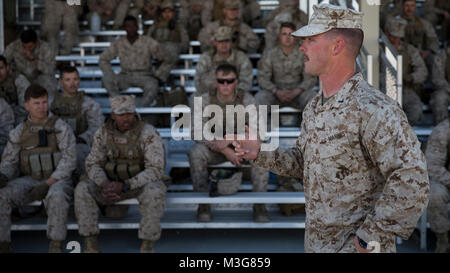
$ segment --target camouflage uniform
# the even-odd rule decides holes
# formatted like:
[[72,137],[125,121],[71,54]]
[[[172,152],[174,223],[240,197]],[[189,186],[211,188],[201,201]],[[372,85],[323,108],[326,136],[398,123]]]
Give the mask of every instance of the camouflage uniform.
[[60,27],[63,25],[64,31],[64,39],[62,43],[61,55],[66,55],[70,54],[73,46],[77,43],[79,29],[78,24],[78,15],[80,15],[82,11],[81,6],[74,5],[72,6],[68,5],[66,0],[45,0],[45,12],[42,21],[41,32],[41,36],[46,38],[54,52],[58,53],[58,44]]
[[443,16],[445,12],[450,12],[450,3],[446,0],[426,0],[424,3],[424,12],[423,17],[433,25],[435,26],[440,23],[440,19],[441,14]]
[[[186,2],[186,5],[181,7],[179,14],[179,21],[181,25],[185,26],[188,33],[189,38],[192,42],[198,39],[198,35],[203,26],[201,18],[201,13],[199,14],[195,14],[189,7]],[[190,2],[189,0],[189,5],[201,5],[203,6],[204,4],[202,0],[191,0]]]
[[431,24],[427,21],[417,16],[416,16],[411,20],[404,18],[409,23],[406,27],[404,41],[407,43],[411,44],[415,47],[420,50],[430,50],[433,54],[437,54],[439,51],[439,41],[435,30]]
[[12,108],[14,112],[15,120],[15,125],[17,125],[26,118],[28,114],[26,110],[25,110],[23,106],[24,94],[26,89],[30,84],[23,75],[19,75],[15,80],[13,75],[10,71],[5,81],[0,83],[0,98],[3,98]]
[[57,88],[57,83],[54,76],[56,63],[55,58],[55,53],[47,42],[40,40],[38,45],[33,53],[38,60],[38,64],[25,58],[22,53],[22,43],[20,38],[9,45],[5,50],[4,54],[11,69],[14,75],[22,74],[31,83],[37,84],[45,88],[49,95],[49,103],[52,101]]
[[423,104],[421,99],[424,97],[424,92],[422,86],[428,75],[428,70],[422,58],[418,49],[411,45],[403,42],[401,42],[397,52],[403,56],[403,89],[402,93],[403,99],[402,105],[409,121],[412,126],[416,124],[423,119]]
[[[204,143],[206,141],[197,141],[197,144],[194,145],[189,152],[189,157],[191,177],[193,182],[194,191],[203,192],[207,192],[209,183],[208,178],[208,165],[213,164],[219,164],[227,161],[226,157],[221,153],[210,150]],[[202,100],[202,109],[211,104],[220,106],[225,114],[226,105],[242,105],[245,107],[249,105],[255,104],[255,101],[251,94],[242,90],[238,90],[233,102],[229,104],[224,104],[220,99],[216,91],[204,94],[201,96]],[[265,192],[267,189],[269,174],[266,170],[257,166],[251,166],[251,178],[253,186],[253,191],[258,192]],[[229,126],[224,113],[224,131],[226,131],[225,126]],[[202,126],[210,119],[204,116],[202,120]],[[194,126],[191,126],[192,133],[194,130]],[[193,104],[190,109],[194,109]]]
[[[5,188],[0,189],[0,242],[10,242],[11,214],[12,209],[24,206],[33,201],[30,197],[29,192],[33,187],[41,184],[50,177],[54,178],[58,181],[51,186],[44,200],[43,201],[48,215],[47,228],[47,236],[50,240],[59,241],[65,240],[67,232],[67,223],[70,204],[73,193],[71,174],[76,166],[75,138],[70,128],[67,124],[50,113],[47,120],[44,125],[33,124],[29,118],[10,132],[9,139],[0,164],[0,172],[7,176],[9,181]],[[30,163],[25,163],[32,158],[27,154],[31,153],[36,149],[46,149],[47,152],[40,151],[42,161],[42,154],[49,154],[49,149],[55,161],[60,153],[59,163],[56,163],[51,172],[42,171],[36,172]],[[33,142],[37,143],[37,129],[44,127],[49,133],[48,137],[49,141],[49,147],[40,147],[36,148],[36,144],[31,146],[35,148],[30,150],[28,146],[22,147]],[[50,140],[54,137],[54,141]],[[54,143],[55,147],[51,147]]]
[[[139,87],[143,89],[144,93],[141,102],[142,106],[148,106],[156,97],[159,91],[158,79],[164,81],[169,77],[171,64],[159,43],[148,36],[140,36],[132,45],[125,37],[121,37],[100,55],[99,65],[104,75],[103,79],[103,83],[110,96],[118,96],[120,91],[132,87]],[[120,59],[121,72],[117,75],[113,72],[110,61],[117,57]],[[152,57],[155,57],[162,62],[157,71],[153,74],[152,67]]]
[[[227,25],[234,30],[232,31],[234,37],[237,33],[236,39],[233,40],[234,47],[239,49],[245,52],[258,50],[260,44],[260,40],[259,38],[248,25],[242,22],[238,21],[236,25],[232,26]],[[205,52],[211,49],[213,46],[211,38],[213,37],[216,30],[221,26],[227,26],[226,21],[215,21],[206,25],[200,32],[198,38],[200,42],[202,51]]]
[[450,166],[448,165],[450,153],[450,123],[448,119],[445,119],[434,128],[427,142],[426,157],[431,184],[430,200],[428,210],[428,219],[432,231],[436,233],[447,233],[450,229],[450,221],[448,215],[448,210],[447,206],[450,202],[450,192],[449,188],[450,182]]
[[76,147],[77,157],[77,174],[80,175],[84,173],[85,167],[85,160],[90,151],[92,144],[93,137],[96,131],[102,126],[104,119],[101,109],[100,104],[93,99],[85,95],[82,91],[77,93],[77,95],[73,97],[65,97],[62,92],[57,93],[55,100],[50,108],[53,113],[65,121],[72,129],[77,139]]
[[278,149],[273,152],[260,152],[254,163],[275,173],[303,179],[306,202],[306,219],[305,252],[358,252],[353,242],[355,234],[366,242],[375,241],[381,243],[381,252],[395,252],[395,235],[407,240],[415,227],[418,219],[427,205],[429,190],[428,176],[424,157],[420,149],[420,144],[401,109],[390,99],[367,84],[360,73],[356,73],[325,105],[322,105],[322,90],[307,106],[303,113],[301,132],[296,146],[288,150]]
[[[89,8],[90,12],[88,15],[88,19],[92,16],[93,12],[97,12],[101,18],[102,24],[104,24],[108,21],[112,20],[114,21],[113,28],[118,30],[122,25],[124,20],[128,12],[130,4],[130,0],[87,0],[87,4]],[[107,10],[113,11],[109,16],[101,14]]]
[[280,46],[278,46],[266,52],[265,53],[259,62],[258,77],[258,83],[261,88],[254,97],[258,105],[285,105],[279,101],[278,97],[272,93],[272,89],[282,89],[293,90],[297,88],[301,88],[305,90],[290,102],[286,104],[286,106],[291,106],[300,110],[303,110],[308,102],[318,93],[312,90],[316,83],[317,78],[309,75],[304,72],[304,54],[295,47],[290,54],[286,55],[282,50]]
[[174,28],[170,30],[169,23],[162,20],[159,20],[152,25],[149,29],[147,35],[160,43],[161,47],[164,49],[166,56],[170,57],[170,61],[172,64],[172,68],[175,66],[179,58],[179,54],[183,52],[187,52],[189,45],[189,37],[187,32],[184,26],[179,22],[175,20]]
[[224,62],[234,65],[237,69],[239,82],[237,88],[247,91],[251,90],[253,82],[253,69],[250,61],[247,55],[240,50],[232,49],[231,55],[225,60],[221,60],[218,54],[213,50],[204,53],[200,56],[199,61],[196,67],[196,71],[194,79],[196,88],[196,96],[206,93],[215,88],[216,76],[216,71],[217,66]]
[[144,7],[149,6],[155,7],[159,7],[161,0],[136,0],[135,3],[134,8],[130,9],[130,10],[129,14],[137,18],[138,18],[139,14],[142,14],[142,19],[145,20],[156,20],[159,13],[157,12],[156,11],[155,16],[150,16],[146,11],[145,13]]
[[201,15],[202,24],[205,26],[210,23],[216,21],[222,20],[224,17],[223,11],[224,5],[224,0],[212,0],[210,1],[204,1],[204,6]]
[[254,28],[263,26],[262,25],[262,21],[261,15],[262,17],[260,6],[257,0],[243,0],[242,3],[242,20],[247,24]]
[[[115,202],[103,199],[101,192],[101,184],[106,181],[127,181],[130,185],[130,190],[120,195],[120,200],[134,198],[138,199],[142,217],[139,229],[139,238],[154,241],[159,239],[161,232],[160,219],[164,213],[166,186],[163,180],[167,179],[164,173],[165,164],[164,149],[161,138],[154,127],[138,120],[133,128],[123,133],[116,129],[114,120],[108,120],[95,134],[91,152],[86,160],[86,168],[89,179],[78,184],[75,190],[75,211],[79,227],[79,234],[85,237],[99,235],[98,220],[99,207],[112,206]],[[130,109],[130,99],[125,96],[115,97],[111,103],[114,113],[120,112],[120,108]],[[124,165],[127,169],[125,175],[119,171]],[[117,168],[109,168],[109,164],[114,164]]]
[[450,58],[448,58],[450,55],[450,46],[445,49],[441,50],[434,60],[432,71],[432,82],[434,86],[435,91],[431,94],[430,105],[434,115],[435,123],[437,124],[444,120],[448,117],[448,108],[450,101],[450,86],[448,81],[450,78]]
[[[8,104],[3,98],[0,98],[0,156],[3,152],[8,139],[9,132],[13,129],[14,123],[14,114],[12,109]],[[1,158],[0,161],[1,163]]]

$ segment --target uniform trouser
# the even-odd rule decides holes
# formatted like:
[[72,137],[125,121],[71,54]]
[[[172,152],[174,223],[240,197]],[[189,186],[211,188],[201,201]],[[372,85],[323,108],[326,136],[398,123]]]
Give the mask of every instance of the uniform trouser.
[[[155,241],[159,239],[161,234],[161,230],[160,219],[163,215],[165,206],[165,196],[167,188],[162,181],[148,182],[145,186],[120,194],[120,200],[134,198],[138,199],[141,216],[138,237],[141,239]],[[112,206],[115,202],[109,201],[104,199],[101,194],[101,188],[93,182],[89,180],[84,180],[77,185],[75,191],[75,213],[78,223],[80,235],[85,237],[90,236],[95,236],[99,234],[98,222],[99,206]]]
[[447,187],[436,181],[432,181],[430,188],[430,195],[429,204],[427,210],[427,217],[430,224],[431,230],[436,233],[444,233],[450,231],[450,221],[448,215],[448,207],[447,207],[450,202],[450,191]]
[[109,96],[114,97],[120,95],[120,91],[132,87],[138,87],[143,89],[143,95],[141,101],[141,106],[149,106],[156,98],[159,91],[159,84],[157,79],[151,76],[147,73],[133,72],[128,73],[123,73],[111,75],[107,75],[105,74],[102,81],[109,94]]
[[423,119],[423,104],[420,97],[419,97],[415,91],[407,87],[406,86],[403,90],[402,94],[403,98],[403,109],[411,126],[415,125],[416,124]]
[[449,90],[443,89],[439,89],[434,91],[431,95],[430,102],[429,101],[430,105],[435,120],[435,124],[437,124],[446,119],[447,119],[448,115],[448,108],[450,101]]
[[78,143],[76,144],[77,156],[77,167],[76,172],[80,175],[84,173],[85,171],[85,161],[91,149],[89,146],[89,145],[82,143]]
[[[51,240],[61,241],[65,240],[67,233],[67,223],[70,204],[73,194],[73,189],[72,182],[69,178],[64,180],[61,180],[51,186],[43,202],[48,216],[47,225],[47,237]],[[35,200],[30,199],[29,192],[33,187],[43,182],[33,179],[29,176],[25,176],[9,181],[6,187],[0,189],[0,242],[10,242],[11,240],[10,232],[11,228],[11,213],[13,209],[22,207]]]
[[59,31],[62,24],[64,31],[64,39],[62,44],[61,55],[67,55],[71,53],[72,48],[77,42],[79,29],[78,28],[78,17],[77,11],[78,7],[74,6],[69,6],[65,1],[45,0],[45,13],[42,22],[42,31],[47,38],[47,40],[56,54],[58,53],[58,45]]
[[[201,192],[205,192],[209,191],[208,168],[208,164],[219,164],[227,161],[226,157],[220,153],[211,151],[206,145],[202,144],[196,144],[190,149],[189,155],[191,178],[192,178],[194,191]],[[253,191],[258,192],[263,192],[267,191],[267,187],[269,176],[269,172],[262,168],[255,166],[251,166],[251,178],[253,186]]]
[[307,104],[313,97],[317,95],[317,92],[312,90],[306,90],[296,97],[289,103],[283,103],[279,101],[278,97],[275,96],[272,92],[265,90],[261,90],[255,94],[255,99],[258,105],[280,105],[280,107],[287,106],[289,106],[301,110],[299,111],[303,111]]

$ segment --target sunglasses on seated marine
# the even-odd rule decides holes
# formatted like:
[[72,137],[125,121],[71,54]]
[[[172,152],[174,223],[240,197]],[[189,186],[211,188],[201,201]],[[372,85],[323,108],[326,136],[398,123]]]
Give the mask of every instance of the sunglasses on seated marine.
[[226,79],[222,79],[218,78],[217,81],[219,84],[223,84],[228,83],[226,84],[231,84],[235,82],[236,78]]

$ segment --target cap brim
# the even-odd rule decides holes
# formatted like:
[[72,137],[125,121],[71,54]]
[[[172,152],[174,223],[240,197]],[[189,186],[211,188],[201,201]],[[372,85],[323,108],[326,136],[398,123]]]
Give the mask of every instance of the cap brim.
[[307,25],[305,26],[304,26],[292,33],[291,34],[292,36],[299,37],[308,37],[313,36],[327,32],[330,29],[322,29],[316,26],[312,25]]

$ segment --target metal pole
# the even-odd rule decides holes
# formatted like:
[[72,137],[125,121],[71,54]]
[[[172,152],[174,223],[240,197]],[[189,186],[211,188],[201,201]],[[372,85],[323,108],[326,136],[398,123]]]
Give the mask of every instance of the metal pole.
[[5,44],[4,29],[5,25],[4,18],[5,18],[4,13],[3,0],[0,0],[0,52],[3,53],[4,51]]
[[398,102],[402,107],[402,92],[403,86],[402,81],[403,83],[402,74],[403,73],[402,70],[403,66],[402,65],[402,55],[398,55],[397,58],[397,96]]

